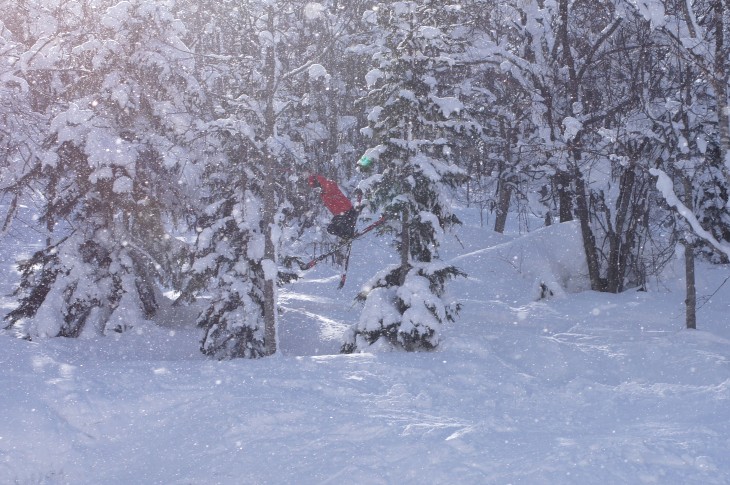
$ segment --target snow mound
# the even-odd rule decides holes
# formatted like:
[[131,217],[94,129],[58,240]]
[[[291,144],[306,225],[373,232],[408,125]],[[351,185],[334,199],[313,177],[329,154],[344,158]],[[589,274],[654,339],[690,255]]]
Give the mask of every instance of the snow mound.
[[576,293],[590,289],[587,267],[578,222],[572,221],[542,228],[511,241],[492,247],[471,252],[454,258],[453,262],[471,275],[484,275],[496,272],[516,273],[522,282],[530,286],[523,291],[529,291],[534,299],[552,296],[562,296],[566,293]]

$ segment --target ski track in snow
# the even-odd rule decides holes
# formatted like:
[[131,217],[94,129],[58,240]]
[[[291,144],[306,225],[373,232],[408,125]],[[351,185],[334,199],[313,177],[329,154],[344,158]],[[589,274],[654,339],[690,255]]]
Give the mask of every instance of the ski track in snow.
[[[638,292],[610,295],[586,292],[539,302],[530,298],[534,276],[496,251],[477,251],[479,244],[508,247],[508,240],[469,226],[460,237],[466,248],[454,243],[444,249],[473,276],[453,284],[452,291],[465,304],[459,321],[446,327],[438,352],[337,355],[341,334],[360,314],[352,300],[362,283],[387,256],[373,237],[354,245],[348,284],[341,292],[335,289],[338,270],[322,264],[306,274],[303,280],[281,292],[280,355],[269,360],[216,362],[204,359],[197,350],[199,334],[187,324],[139,325],[125,334],[85,340],[52,339],[35,343],[0,336],[0,413],[0,483],[39,484],[74,483],[251,484],[306,483],[421,484],[425,483],[564,484],[648,483],[730,484],[730,370],[726,304],[705,307],[700,331],[682,331],[681,293]],[[707,268],[707,281],[721,281],[728,268]],[[728,290],[715,301],[727,301]]]

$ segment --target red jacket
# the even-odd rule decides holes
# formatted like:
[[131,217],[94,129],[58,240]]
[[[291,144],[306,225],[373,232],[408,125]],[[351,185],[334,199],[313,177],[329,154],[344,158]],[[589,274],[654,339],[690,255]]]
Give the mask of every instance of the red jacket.
[[309,185],[313,187],[315,186],[315,179],[318,183],[322,190],[320,195],[324,204],[333,215],[338,215],[346,212],[352,209],[353,206],[349,199],[343,194],[336,183],[320,175],[311,175],[308,181]]

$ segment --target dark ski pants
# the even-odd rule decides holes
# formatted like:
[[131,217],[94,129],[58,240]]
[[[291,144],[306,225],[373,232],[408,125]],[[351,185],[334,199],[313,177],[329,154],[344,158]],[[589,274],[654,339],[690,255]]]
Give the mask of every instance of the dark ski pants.
[[333,217],[326,230],[331,234],[342,239],[349,239],[354,235],[358,212],[353,208],[346,212]]

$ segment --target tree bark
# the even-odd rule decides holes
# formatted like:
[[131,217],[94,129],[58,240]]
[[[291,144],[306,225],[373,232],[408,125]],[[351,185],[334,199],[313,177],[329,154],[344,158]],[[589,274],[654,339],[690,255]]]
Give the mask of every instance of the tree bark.
[[[273,157],[267,153],[265,183],[264,209],[265,239],[264,258],[276,265],[276,255],[273,229],[276,210],[274,184],[273,171]],[[276,338],[276,323],[277,319],[276,308],[276,279],[275,275],[267,275],[271,278],[267,278],[264,283],[264,342],[266,355],[272,355],[277,351]]]
[[515,165],[512,154],[512,148],[514,141],[514,130],[511,126],[507,126],[506,120],[500,120],[500,134],[504,142],[504,163],[500,163],[500,171],[498,177],[497,201],[495,223],[494,228],[495,232],[503,233],[505,228],[509,210],[511,198],[516,178],[515,173]]
[[579,152],[573,151],[573,156],[575,165],[574,169],[575,187],[576,214],[580,224],[581,232],[591,286],[594,291],[606,291],[606,282],[600,278],[600,266],[595,241],[595,236],[590,227],[590,215],[587,198],[585,183],[577,163],[581,157]]
[[401,240],[400,257],[401,261],[399,279],[399,286],[404,285],[406,276],[410,265],[410,228],[409,213],[406,208],[401,215],[401,221],[402,225],[401,232]]
[[553,181],[558,197],[559,222],[573,221],[573,201],[571,188],[571,178],[569,173],[558,169],[553,176]]
[[[689,238],[685,237],[682,242],[684,249],[686,298],[685,300],[686,314],[686,328],[691,329],[696,329],[696,289],[695,272],[694,245]],[[684,186],[685,196],[684,204],[689,210],[693,210],[692,191],[692,186],[691,182],[686,176],[682,176],[682,181]]]
[[608,264],[606,280],[606,291],[614,293],[618,293],[622,291],[626,271],[625,266],[626,262],[625,253],[631,250],[629,242],[633,241],[633,235],[628,233],[632,230],[625,230],[631,208],[630,203],[634,189],[635,181],[634,163],[631,163],[620,177],[619,192],[616,211],[615,226],[609,235],[609,247]]
[[500,234],[504,232],[512,193],[512,183],[505,178],[499,180],[497,203],[494,231]]
[[685,303],[686,309],[686,328],[691,329],[696,329],[696,288],[695,277],[694,244],[684,239],[683,244],[685,253],[684,257],[685,263],[686,295]]
[[[265,121],[264,133],[265,137],[263,150],[265,159],[264,176],[264,201],[263,220],[265,235],[264,259],[276,265],[276,250],[274,238],[274,230],[276,210],[275,171],[276,160],[274,154],[271,153],[268,142],[275,136],[275,116],[274,105],[276,85],[276,67],[275,46],[271,45],[267,49],[265,68],[267,102],[264,115]],[[265,279],[264,286],[264,343],[266,355],[272,355],[277,351],[276,338],[276,277]],[[268,23],[269,31],[274,33],[274,17],[273,6],[268,10]]]

